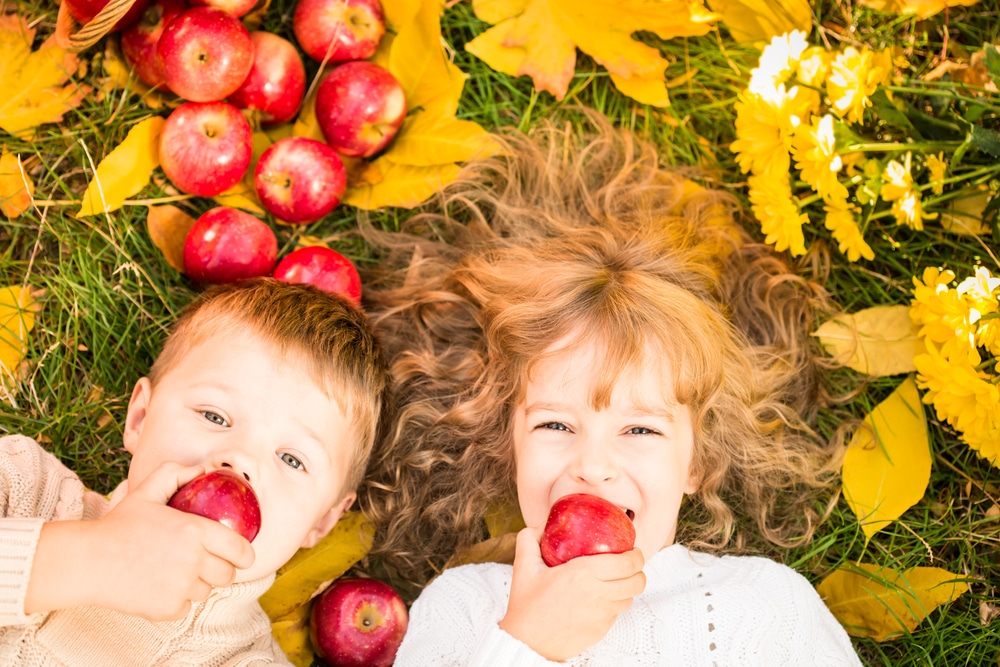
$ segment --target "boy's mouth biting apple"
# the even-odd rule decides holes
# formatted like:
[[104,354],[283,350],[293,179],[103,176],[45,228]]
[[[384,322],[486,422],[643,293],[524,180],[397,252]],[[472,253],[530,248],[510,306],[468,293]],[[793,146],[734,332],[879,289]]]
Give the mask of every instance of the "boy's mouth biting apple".
[[168,503],[170,507],[216,520],[239,533],[251,543],[258,533],[261,525],[261,519],[259,503],[255,493],[249,483],[242,477],[231,470],[223,468],[211,471],[192,480],[182,487],[173,495]]

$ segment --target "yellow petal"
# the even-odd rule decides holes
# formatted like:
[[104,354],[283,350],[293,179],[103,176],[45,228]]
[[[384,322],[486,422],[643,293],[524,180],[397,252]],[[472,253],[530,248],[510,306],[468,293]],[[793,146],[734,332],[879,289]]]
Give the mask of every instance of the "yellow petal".
[[918,335],[919,327],[915,325],[909,315],[909,307],[902,305],[873,307],[851,314],[841,314],[823,323],[814,333],[830,354],[840,362],[861,373],[874,376],[882,376],[909,373],[915,370],[914,357],[924,351],[923,343]]
[[127,198],[138,193],[148,184],[153,170],[159,165],[158,142],[164,119],[157,115],[141,122],[131,129],[124,140],[98,164],[96,174],[85,192],[81,209],[76,213],[77,217],[105,213],[119,209]]
[[310,549],[301,549],[283,566],[278,570],[275,582],[259,600],[261,605],[272,621],[285,617],[299,607],[305,604],[329,582],[343,574],[370,550],[374,534],[374,526],[362,513],[355,511],[345,514],[327,536]]
[[935,567],[915,567],[900,572],[891,568],[867,564],[857,564],[834,572],[815,587],[830,610],[851,635],[885,641],[913,631],[931,611],[944,604],[950,603],[968,590],[968,584],[960,580],[960,576]]
[[34,186],[32,179],[24,170],[18,156],[4,151],[0,156],[0,210],[9,220],[19,216],[30,207],[33,200]]
[[912,377],[907,377],[888,398],[873,409],[855,433],[845,455],[842,473],[844,497],[860,523],[863,531],[868,539],[895,520],[923,497],[930,477],[931,460],[925,416],[916,385]]

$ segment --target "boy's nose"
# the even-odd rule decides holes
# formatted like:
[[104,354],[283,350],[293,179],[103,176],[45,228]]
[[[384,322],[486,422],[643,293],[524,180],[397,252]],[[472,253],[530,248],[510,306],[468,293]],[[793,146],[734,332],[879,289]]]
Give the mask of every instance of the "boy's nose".
[[217,452],[213,457],[211,462],[212,468],[227,468],[240,475],[251,484],[257,481],[257,468],[252,457],[247,453],[239,449],[228,449],[226,450]]

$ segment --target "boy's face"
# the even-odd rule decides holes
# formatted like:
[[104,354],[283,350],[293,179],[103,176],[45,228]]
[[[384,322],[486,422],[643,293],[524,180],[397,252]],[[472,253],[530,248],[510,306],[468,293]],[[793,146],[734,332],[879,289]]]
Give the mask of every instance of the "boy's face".
[[535,364],[522,402],[516,407],[514,419],[514,443],[517,491],[523,518],[528,526],[543,528],[553,502],[570,493],[587,493],[606,499],[630,514],[636,530],[636,545],[647,560],[673,541],[682,497],[697,490],[697,481],[691,472],[694,439],[690,409],[677,403],[662,378],[669,378],[669,365],[651,355],[642,367],[622,373],[612,391],[609,406],[596,411],[591,402],[591,392],[604,360],[601,349],[589,343],[566,348],[565,339],[548,348],[555,354]]
[[252,545],[257,556],[252,568],[238,571],[236,581],[248,581],[274,572],[301,547],[309,547],[325,535],[354,500],[355,494],[344,489],[358,435],[353,424],[333,398],[328,397],[294,358],[276,358],[275,351],[251,333],[240,336],[212,336],[198,343],[164,374],[154,388],[146,377],[137,384],[130,402],[124,436],[125,448],[133,455],[128,474],[129,488],[134,488],[164,461],[204,466],[208,471],[228,466],[247,478],[260,500],[262,525]]

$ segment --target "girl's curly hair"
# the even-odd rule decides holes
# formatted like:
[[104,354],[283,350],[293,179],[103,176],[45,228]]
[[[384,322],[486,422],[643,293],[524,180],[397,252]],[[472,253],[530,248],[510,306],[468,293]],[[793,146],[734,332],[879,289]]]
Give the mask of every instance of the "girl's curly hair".
[[832,310],[823,289],[795,274],[766,247],[753,241],[735,221],[739,207],[732,196],[696,185],[684,171],[660,165],[654,148],[592,113],[587,134],[546,124],[527,135],[512,132],[499,137],[500,156],[469,164],[434,204],[423,209],[397,234],[364,227],[366,236],[383,254],[383,261],[365,275],[366,305],[391,359],[398,413],[371,462],[360,504],[378,526],[375,551],[403,576],[420,582],[437,572],[455,551],[485,538],[485,518],[498,508],[516,506],[511,418],[531,366],[554,341],[581,328],[604,343],[607,361],[595,392],[608,393],[622,370],[641,362],[649,344],[669,357],[676,398],[691,408],[695,432],[694,469],[701,486],[681,510],[677,540],[712,551],[743,549],[752,530],[778,546],[808,540],[825,510],[815,500],[835,483],[841,448],[820,438],[808,425],[826,399],[820,375],[823,363],[808,339],[818,314]]

